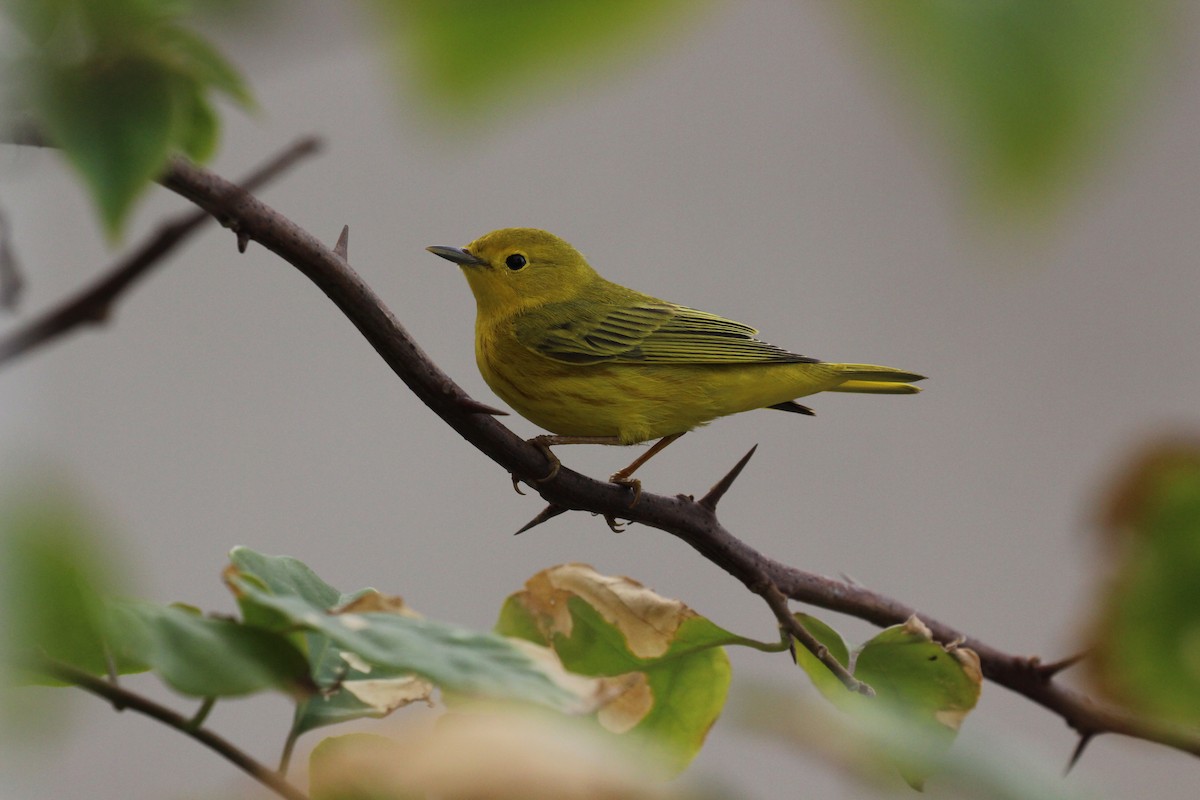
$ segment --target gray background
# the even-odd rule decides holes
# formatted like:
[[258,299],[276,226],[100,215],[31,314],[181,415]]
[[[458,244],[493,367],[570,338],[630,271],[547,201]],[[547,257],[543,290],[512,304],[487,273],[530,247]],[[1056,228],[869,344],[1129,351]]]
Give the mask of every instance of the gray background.
[[[862,42],[826,4],[777,2],[718,8],[655,52],[631,59],[613,74],[577,82],[551,103],[520,105],[501,123],[440,128],[398,102],[379,53],[364,43],[362,20],[335,4],[299,3],[277,31],[249,25],[229,41],[264,108],[255,118],[231,112],[216,171],[234,178],[303,132],[326,136],[329,149],[262,193],[268,202],[331,243],[349,222],[351,261],[438,363],[481,401],[496,403],[472,363],[473,300],[456,268],[422,251],[427,244],[460,245],[495,227],[533,224],[567,237],[608,277],[656,295],[755,324],[769,341],[821,358],[889,364],[932,376],[918,398],[816,396],[817,419],[760,411],[720,421],[676,443],[640,473],[650,491],[701,493],[756,441],[760,451],[721,508],[727,527],[775,558],[816,572],[850,575],[1005,649],[1054,658],[1075,652],[1103,561],[1089,521],[1117,462],[1148,437],[1197,425],[1200,162],[1197,153],[1200,46],[1194,25],[1183,26],[1111,152],[1057,219],[1038,231],[988,232],[965,212],[956,177]],[[774,622],[759,600],[673,538],[636,525],[620,537],[586,514],[564,516],[518,539],[509,534],[542,508],[414,399],[314,286],[259,246],[237,256],[232,235],[213,228],[126,299],[107,328],[74,336],[0,373],[3,475],[41,466],[75,484],[102,513],[141,596],[230,611],[218,574],[233,544],[300,557],[343,590],[373,584],[437,618],[488,628],[504,597],[540,568],[571,560],[634,577],[743,634],[771,638]],[[80,694],[68,699],[71,729],[49,749],[6,740],[0,789],[6,797],[212,797],[241,784],[231,767],[174,732]],[[2,191],[32,283],[25,309],[53,303],[111,260],[85,200],[54,154],[0,149]],[[719,723],[688,776],[738,787],[745,797],[859,797],[868,791],[824,764]],[[1066,783],[1113,796],[1193,797],[1198,775],[1194,758],[1110,736],[1095,742]],[[960,738],[965,747],[1010,743],[1053,773],[1065,763],[1075,740],[1060,719],[990,683]],[[211,724],[270,763],[290,717],[283,699],[219,703]],[[734,651],[735,683],[752,677],[803,684],[783,658]],[[602,477],[627,462],[632,451],[577,447],[563,452],[569,466]],[[183,201],[157,189],[138,213],[130,241]],[[851,639],[870,636],[868,625],[844,621]],[[510,421],[522,436],[538,432],[521,418]]]

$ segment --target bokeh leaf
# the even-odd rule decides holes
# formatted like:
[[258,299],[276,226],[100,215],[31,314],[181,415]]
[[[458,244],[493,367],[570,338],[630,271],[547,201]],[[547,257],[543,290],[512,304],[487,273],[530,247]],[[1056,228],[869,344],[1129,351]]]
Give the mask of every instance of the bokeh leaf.
[[731,674],[729,661],[721,645],[748,643],[743,638],[727,632],[678,601],[663,598],[631,579],[601,575],[585,564],[567,564],[542,571],[527,581],[525,589],[507,598],[495,630],[551,647],[568,670],[585,675],[620,678],[623,683],[614,699],[596,714],[601,727],[616,735],[631,733],[662,749],[670,769],[679,771],[694,757],[724,705]]
[[245,109],[253,109],[256,104],[253,96],[240,73],[216,48],[205,39],[192,31],[178,25],[164,26],[156,32],[156,45],[165,63],[171,64],[177,73],[188,78],[196,90],[211,90],[227,96]]
[[507,108],[516,96],[551,87],[561,87],[591,75],[597,63],[614,64],[655,53],[687,21],[710,4],[691,0],[611,0],[601,3],[585,0],[373,0],[380,29],[390,41],[401,74],[412,75],[426,99],[449,119],[461,120],[473,113]]
[[94,674],[104,674],[109,666],[106,642],[109,630],[105,598],[114,590],[113,566],[107,557],[94,518],[79,501],[61,489],[26,487],[22,492],[5,497],[0,512],[0,589],[5,635],[2,644],[13,667],[22,668],[24,661],[36,654],[55,659]]
[[1005,0],[1001,2],[960,2],[956,0],[860,0],[846,6],[865,30],[888,73],[919,102],[930,125],[947,142],[968,185],[978,197],[1011,209],[1037,210],[1061,193],[1131,112],[1139,86],[1157,52],[1164,48],[1170,4],[1161,0]]
[[97,62],[59,68],[47,74],[39,94],[41,117],[50,139],[59,145],[90,187],[108,234],[115,236],[134,201],[165,166],[171,147],[177,109],[171,77],[152,62],[133,58],[112,64]]
[[597,735],[596,731],[562,715],[532,714],[507,708],[504,713],[449,713],[436,726],[402,731],[396,738],[356,734],[327,738],[315,748],[309,760],[310,796],[315,800],[405,800],[421,798],[486,798],[490,800],[596,800],[603,798],[630,800],[664,800],[682,795],[663,786],[660,775],[642,757]]
[[176,149],[198,160],[212,155],[218,141],[219,117],[213,105],[214,94],[223,94],[248,109],[254,103],[238,71],[205,39],[183,26],[191,3],[161,0],[57,0],[34,2],[15,0],[4,8],[26,37],[14,50],[20,66],[12,70],[29,124],[41,130],[49,141],[61,149],[90,191],[107,235],[116,238],[137,198],[166,167],[169,155]]
[[1091,631],[1091,657],[1085,661],[1100,689],[1111,698],[1144,712],[1190,726],[1200,725],[1200,604],[1197,593],[1200,582],[1200,440],[1177,439],[1155,446],[1135,462],[1114,487],[1105,527],[1116,552],[1113,576],[1099,602],[1100,611]]
[[[761,736],[772,747],[784,746],[798,753],[837,766],[841,773],[857,779],[863,787],[862,796],[881,797],[899,781],[894,765],[898,762],[921,765],[926,773],[937,773],[930,787],[934,796],[969,800],[1095,800],[1095,794],[1063,780],[1060,765],[1046,763],[1045,759],[1012,741],[977,734],[947,750],[937,742],[913,734],[912,727],[903,718],[885,712],[873,714],[845,714],[807,693],[798,693],[791,685],[740,680],[731,702],[731,722]],[[851,787],[841,792],[846,797],[860,796]]]

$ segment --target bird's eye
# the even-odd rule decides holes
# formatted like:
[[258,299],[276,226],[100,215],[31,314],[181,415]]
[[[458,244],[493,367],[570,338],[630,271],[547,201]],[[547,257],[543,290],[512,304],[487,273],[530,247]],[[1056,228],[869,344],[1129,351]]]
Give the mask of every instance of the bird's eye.
[[519,253],[513,253],[506,258],[505,263],[510,270],[517,271],[525,267],[527,263],[526,257]]

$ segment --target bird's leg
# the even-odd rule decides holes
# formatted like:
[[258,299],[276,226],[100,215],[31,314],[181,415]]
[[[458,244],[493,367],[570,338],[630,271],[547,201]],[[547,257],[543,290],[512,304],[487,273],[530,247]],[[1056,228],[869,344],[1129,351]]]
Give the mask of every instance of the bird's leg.
[[[558,473],[562,463],[550,448],[555,445],[578,444],[594,444],[617,445],[622,444],[617,436],[571,436],[546,434],[528,439],[527,443],[537,448],[544,454],[551,465],[551,469],[546,476],[532,481],[533,484],[539,484],[553,479]],[[523,494],[518,487],[519,478],[515,474],[511,475],[514,490],[519,494]]]
[[628,487],[633,490],[634,496],[630,504],[631,509],[639,501],[641,492],[641,482],[631,477],[635,471],[650,459],[664,449],[670,444],[683,435],[682,432],[663,437],[625,468],[611,475],[609,479],[612,483]]

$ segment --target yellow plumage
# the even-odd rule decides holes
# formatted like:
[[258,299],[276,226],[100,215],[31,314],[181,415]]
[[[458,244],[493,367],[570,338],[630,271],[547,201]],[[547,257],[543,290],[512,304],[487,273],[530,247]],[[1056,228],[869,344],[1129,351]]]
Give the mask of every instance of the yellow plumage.
[[[528,420],[558,436],[543,437],[542,444],[561,444],[579,440],[626,444],[679,435],[721,416],[766,407],[812,413],[790,400],[823,391],[905,394],[920,391],[910,383],[922,379],[920,375],[875,365],[827,363],[793,353],[757,339],[753,327],[654,298],[603,279],[567,242],[542,230],[510,227],[489,233],[463,248],[431,247],[429,251],[460,264],[477,301],[476,358],[483,377],[496,394]],[[617,475],[627,481],[631,469]]]

